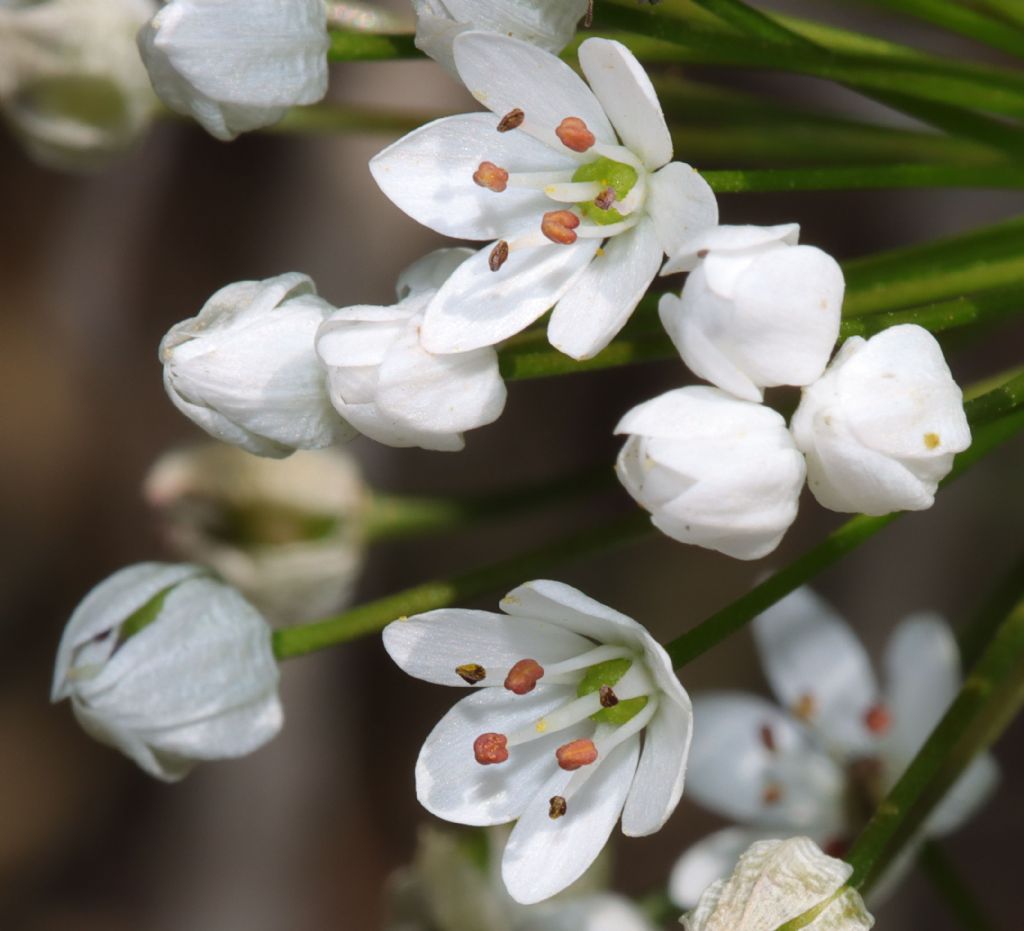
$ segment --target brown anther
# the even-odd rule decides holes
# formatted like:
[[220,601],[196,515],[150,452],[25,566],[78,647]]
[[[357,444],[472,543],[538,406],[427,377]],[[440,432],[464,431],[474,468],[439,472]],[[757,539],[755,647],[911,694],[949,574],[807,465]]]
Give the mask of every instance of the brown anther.
[[610,686],[606,685],[601,685],[599,691],[599,699],[600,703],[603,708],[611,708],[618,704],[619,700]]
[[498,764],[506,761],[509,757],[507,746],[507,737],[502,734],[490,732],[482,734],[476,738],[473,745],[474,755],[477,763],[484,765]]
[[617,199],[617,195],[615,191],[612,187],[608,187],[601,191],[593,201],[594,205],[600,209],[605,210],[610,209]]
[[514,108],[502,117],[497,126],[497,131],[501,133],[507,132],[515,129],[523,124],[525,117],[524,111],[518,108]]
[[555,796],[550,799],[549,806],[549,817],[553,820],[563,817],[566,813],[567,809],[567,803],[564,797],[560,796]]
[[595,144],[596,138],[581,118],[571,116],[563,119],[555,131],[558,138],[570,150],[581,153],[587,151]]
[[762,794],[762,803],[767,806],[771,806],[776,804],[782,799],[783,793],[782,786],[777,783],[770,783],[764,787]]
[[544,676],[544,669],[538,662],[532,659],[521,659],[510,670],[504,682],[504,687],[518,695],[523,695],[532,691],[536,686],[538,680]]
[[509,245],[507,241],[503,240],[499,240],[495,245],[491,251],[488,258],[488,264],[491,271],[496,272],[500,269],[507,260],[509,255]]
[[455,671],[457,675],[470,685],[474,685],[486,678],[486,669],[481,665],[474,663],[468,663],[456,667]]
[[482,161],[473,175],[473,180],[477,185],[497,193],[503,192],[506,188],[509,177],[508,171],[489,161]]
[[559,210],[545,213],[542,218],[541,231],[549,240],[558,244],[573,244],[578,236],[572,231],[579,226],[580,218],[568,210]]
[[702,259],[706,258],[709,253],[709,249],[700,249],[696,254],[698,258]]
[[812,693],[805,693],[801,695],[792,708],[793,713],[802,720],[807,721],[811,720],[814,716],[816,712],[816,702]]
[[769,724],[763,724],[760,729],[760,739],[763,746],[770,752],[774,753],[777,749],[774,732],[772,728]]
[[844,858],[849,849],[850,845],[848,840],[842,837],[832,837],[822,847],[823,852],[832,857],[839,859]]
[[559,765],[563,770],[572,771],[593,763],[598,758],[598,752],[592,740],[588,739],[578,739],[559,747],[556,751],[556,757]]
[[888,731],[892,722],[891,715],[888,708],[883,704],[876,704],[867,710],[864,716],[864,723],[867,729],[872,733],[876,735],[882,735]]

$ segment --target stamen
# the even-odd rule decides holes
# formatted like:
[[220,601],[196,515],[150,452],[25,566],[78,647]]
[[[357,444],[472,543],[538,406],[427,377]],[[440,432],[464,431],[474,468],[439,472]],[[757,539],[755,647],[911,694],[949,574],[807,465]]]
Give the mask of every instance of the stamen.
[[556,129],[555,133],[564,146],[573,151],[580,153],[587,151],[595,145],[596,138],[581,118],[572,116],[563,119]]
[[639,221],[639,216],[628,217],[621,222],[604,225],[587,225],[576,230],[576,234],[579,238],[590,239],[602,239],[612,237],[635,227]]
[[504,734],[490,732],[482,734],[476,738],[473,745],[474,755],[477,763],[484,765],[500,764],[508,760],[509,754],[507,747],[508,739]]
[[555,796],[550,799],[549,806],[549,817],[553,820],[563,817],[566,813],[567,809],[567,803],[565,798],[561,796]]
[[593,147],[593,153],[609,158],[615,161],[630,165],[641,174],[646,171],[641,160],[629,149],[623,146],[596,142]]
[[591,764],[598,758],[598,751],[593,741],[589,739],[579,739],[559,747],[556,751],[556,757],[559,765],[563,770],[572,771]]
[[455,671],[457,675],[470,685],[474,685],[486,678],[486,669],[481,665],[474,663],[468,663],[456,667]]
[[544,668],[535,660],[526,658],[518,661],[510,670],[504,682],[504,688],[518,695],[524,695],[534,690],[538,680],[544,676],[545,672]]
[[543,188],[543,193],[553,201],[568,203],[577,203],[593,199],[601,193],[601,185],[596,182],[573,182],[549,184]]
[[762,745],[770,752],[774,753],[777,749],[774,732],[772,728],[769,724],[763,724],[760,729],[760,737]]
[[504,133],[513,130],[521,126],[525,118],[525,114],[523,110],[519,108],[514,108],[502,117],[497,126],[497,132]]
[[867,729],[872,733],[876,735],[881,735],[886,733],[891,726],[892,722],[891,715],[888,708],[883,704],[879,703],[869,708],[864,717],[864,723]]
[[546,671],[549,676],[580,670],[614,659],[632,657],[632,651],[624,647],[604,645],[572,658],[555,664],[551,664],[546,667]]
[[541,231],[548,239],[557,244],[569,245],[576,241],[577,235],[573,230],[580,225],[580,218],[568,210],[546,212],[543,216],[541,226]]
[[765,786],[762,793],[762,803],[766,806],[771,806],[777,804],[781,801],[783,794],[783,790],[781,785],[773,782]]
[[817,705],[813,695],[809,692],[801,695],[792,708],[793,713],[802,720],[809,721],[815,716]]
[[509,172],[489,161],[482,161],[473,176],[473,181],[479,186],[484,187],[496,193],[501,193],[506,189],[509,178]]
[[615,202],[617,198],[615,190],[610,187],[606,187],[594,198],[593,202],[595,206],[602,210],[608,210]]
[[496,272],[500,269],[507,260],[509,255],[509,243],[504,240],[499,240],[493,248],[488,259],[488,264],[491,271]]
[[606,685],[602,685],[599,690],[599,699],[600,703],[603,708],[608,708],[616,706],[620,701],[610,686]]

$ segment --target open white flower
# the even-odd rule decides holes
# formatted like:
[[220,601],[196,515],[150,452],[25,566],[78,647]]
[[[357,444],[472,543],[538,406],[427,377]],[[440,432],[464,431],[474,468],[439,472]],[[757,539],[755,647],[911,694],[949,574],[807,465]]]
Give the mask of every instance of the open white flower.
[[[690,757],[689,795],[700,804],[739,823],[694,845],[676,865],[671,882],[673,900],[689,908],[710,879],[727,875],[740,852],[753,841],[768,836],[809,835],[828,852],[841,855],[919,749],[959,690],[960,674],[956,641],[946,622],[931,614],[913,614],[896,627],[884,654],[885,689],[879,687],[864,648],[847,625],[821,599],[801,588],[755,619],[753,631],[766,675],[782,707],[752,694],[725,692],[696,696],[693,707],[700,726]],[[951,832],[967,820],[990,793],[998,774],[993,759],[985,754],[974,761],[924,823],[922,837],[935,837]],[[882,886],[900,878],[895,868]]]
[[554,53],[560,52],[572,38],[579,22],[587,12],[588,0],[411,0],[417,16],[415,45],[451,72],[457,73],[452,47],[455,36],[469,30],[478,30],[513,36]]
[[216,292],[196,315],[173,326],[161,341],[159,355],[164,367],[164,384],[170,398],[179,410],[217,439],[237,445],[256,455],[284,457],[298,448],[319,448],[353,437],[356,432],[338,417],[331,405],[313,342],[318,326],[334,308],[316,295],[312,280],[297,272],[263,280],[232,283]]
[[485,32],[466,32],[454,39],[454,55],[459,74],[469,91],[495,114],[473,113],[440,119],[402,138],[370,160],[371,173],[386,195],[411,217],[446,236],[491,242],[459,267],[428,305],[422,329],[423,346],[433,352],[459,352],[494,344],[520,331],[554,305],[548,335],[553,345],[575,358],[588,358],[603,348],[623,326],[659,269],[663,253],[675,254],[689,236],[717,222],[717,203],[708,185],[693,168],[672,160],[672,141],[651,82],[633,55],[618,42],[592,37],[580,45],[579,61],[590,87],[556,56],[520,40]]
[[92,737],[121,751],[151,775],[166,781],[178,781],[199,761],[243,756],[267,742],[281,729],[283,717],[277,693],[278,671],[271,644],[271,630],[259,613],[232,588],[208,577],[200,566],[142,563],[120,570],[94,588],[77,607],[64,630],[57,656],[51,700],[70,699],[75,717]]
[[802,399],[790,425],[798,446],[807,457],[809,487],[821,505],[837,511],[880,515],[900,510],[922,510],[932,506],[939,481],[951,470],[955,455],[971,445],[970,431],[963,408],[961,390],[954,381],[936,338],[917,325],[897,325],[870,338],[852,337],[846,341],[821,379],[804,389]]
[[662,273],[689,272],[680,297],[666,293],[658,303],[661,320],[687,366],[696,374],[739,398],[761,402],[764,387],[810,384],[822,375],[838,338],[844,285],[842,270],[833,258],[815,247],[797,245],[799,225],[791,224],[776,227],[720,226],[695,234],[666,264]]
[[813,909],[824,906],[804,927],[817,931],[866,931],[874,925],[874,917],[869,914],[856,890],[843,888],[853,869],[849,864],[826,855],[807,837],[795,837],[787,840],[770,840],[754,842],[742,855],[730,877],[714,883],[704,891],[694,910],[681,920],[686,931],[773,931]]
[[671,391],[635,407],[622,418],[614,432],[632,434],[620,452],[616,466],[619,479],[634,498],[652,514],[652,523],[675,540],[707,547],[740,559],[758,559],[775,549],[796,515],[805,473],[804,459],[796,448],[780,414],[762,405],[737,399],[714,387],[693,386]]
[[472,825],[500,824],[517,819],[502,860],[502,876],[513,899],[527,905],[553,896],[582,875],[600,852],[621,815],[623,833],[637,837],[658,831],[675,808],[682,792],[692,715],[689,700],[661,646],[635,621],[558,582],[535,581],[519,586],[500,603],[505,615],[469,610],[439,610],[394,622],[384,632],[384,646],[401,669],[429,682],[473,688],[439,723],[424,743],[416,767],[417,796],[426,809],[445,820]]
[[145,128],[157,104],[137,51],[134,34],[156,9],[155,0],[0,0],[0,113],[24,143],[30,154],[42,163],[62,169],[93,168],[133,144]]
[[195,119],[216,138],[227,141],[243,132],[277,122],[292,105],[315,103],[325,95],[328,81],[326,9],[323,0],[169,0],[139,33],[138,46],[156,92],[170,109]]
[[425,307],[450,275],[471,254],[471,249],[440,249],[422,258],[401,275],[397,286],[399,303],[391,306],[352,306],[333,311],[320,326],[316,336],[316,351],[328,374],[330,399],[339,414],[366,436],[395,447],[417,446],[433,450],[458,450],[464,448],[463,432],[492,422],[500,416],[507,396],[494,349],[487,347],[461,353],[435,354],[425,351],[419,340]]

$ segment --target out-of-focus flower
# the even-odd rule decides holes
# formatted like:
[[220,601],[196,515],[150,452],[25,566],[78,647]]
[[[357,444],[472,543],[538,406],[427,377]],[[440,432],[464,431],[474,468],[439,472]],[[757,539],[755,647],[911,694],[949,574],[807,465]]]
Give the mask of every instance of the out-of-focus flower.
[[[740,852],[753,841],[766,836],[809,835],[828,852],[841,855],[888,790],[895,783],[958,692],[960,680],[958,650],[949,626],[934,614],[912,614],[895,629],[884,655],[885,689],[879,687],[863,647],[846,624],[814,593],[800,588],[753,621],[755,638],[767,678],[782,707],[754,695],[734,692],[709,693],[694,698],[695,717],[700,723],[690,758],[688,789],[693,800],[742,825],[712,834],[691,848],[676,866],[671,883],[673,900],[688,908],[711,879],[727,875]],[[925,822],[921,837],[938,837],[956,829],[969,818],[989,794],[999,773],[987,754],[975,760]],[[894,868],[882,887],[900,878]]]
[[465,31],[477,30],[512,36],[554,53],[560,52],[572,38],[579,22],[587,12],[588,0],[411,0],[417,16],[415,45],[451,72],[457,73],[452,47],[455,37]]
[[170,109],[195,119],[212,135],[227,142],[243,132],[277,122],[291,106],[315,103],[326,94],[328,76],[326,55],[329,45],[324,0],[169,0],[138,34],[138,47],[156,92]]
[[757,559],[773,551],[796,516],[805,471],[804,460],[794,444],[781,415],[762,405],[737,399],[716,388],[695,386],[670,391],[634,408],[621,419],[615,433],[632,434],[621,451],[615,468],[620,480],[633,497],[652,514],[652,522],[666,534],[679,541],[707,547],[741,559]]
[[255,457],[235,447],[212,443],[167,452],[151,467],[144,484],[145,499],[159,512],[166,540],[182,558],[208,566],[243,593],[264,615],[279,623],[308,620],[340,610],[350,602],[363,560],[362,534],[370,495],[353,457],[342,450],[301,451],[281,462]]
[[681,920],[686,931],[772,931],[813,909],[825,906],[804,926],[815,931],[868,931],[875,923],[856,890],[843,888],[853,869],[843,861],[825,855],[808,837],[797,837],[786,840],[768,840],[755,842],[743,853],[730,878],[716,882],[704,891],[695,909]]
[[796,245],[800,226],[791,224],[776,227],[720,226],[696,234],[669,260],[662,273],[690,271],[680,297],[666,293],[658,303],[661,320],[688,367],[696,374],[739,398],[761,402],[764,387],[810,384],[822,375],[838,337],[844,284],[843,273],[834,259],[816,247]]
[[316,336],[316,350],[328,374],[331,403],[342,417],[365,435],[390,446],[417,446],[433,450],[461,450],[464,446],[463,432],[495,421],[503,410],[507,393],[492,346],[460,353],[432,354],[421,347],[420,332],[425,308],[441,285],[472,251],[458,248],[433,251],[407,269],[398,279],[398,304],[390,306],[354,306],[335,310],[321,325]]
[[134,42],[135,33],[157,8],[152,0],[0,0],[0,112],[36,160],[59,169],[93,168],[132,145],[147,126],[156,103]]
[[661,646],[636,622],[560,583],[538,580],[518,587],[500,603],[505,615],[469,610],[444,609],[393,622],[384,631],[384,646],[401,669],[425,681],[473,688],[474,693],[457,703],[428,736],[415,767],[419,801],[436,816],[461,824],[494,825],[518,819],[502,857],[502,876],[509,893],[519,903],[532,904],[553,896],[580,877],[597,857],[621,815],[623,833],[637,837],[658,831],[675,808],[682,792],[692,717],[689,700]]
[[212,436],[261,456],[282,457],[300,448],[320,448],[355,436],[355,431],[339,418],[331,405],[313,342],[318,326],[334,308],[316,295],[313,283],[306,275],[290,273],[263,280],[232,283],[215,293],[196,316],[174,325],[162,340],[159,351],[167,393],[176,407]]
[[198,566],[143,563],[120,570],[94,588],[77,607],[65,629],[57,654],[51,701],[70,698],[75,716],[90,736],[123,752],[148,773],[167,782],[179,780],[199,761],[243,756],[267,742],[278,733],[284,719],[277,693],[278,671],[271,644],[271,631],[265,620],[236,590],[210,578]]
[[790,425],[797,444],[807,457],[809,487],[821,505],[837,511],[880,515],[900,510],[921,510],[931,507],[939,481],[949,473],[956,455],[970,446],[971,437],[962,402],[962,393],[952,377],[937,340],[926,330],[916,325],[898,325],[869,338],[853,337],[846,341],[821,379],[803,390],[803,397]]
[[386,196],[413,218],[444,235],[491,242],[459,267],[429,303],[422,327],[423,347],[433,352],[460,352],[494,344],[518,332],[554,306],[548,333],[552,344],[574,358],[587,358],[602,349],[623,326],[659,269],[663,253],[675,254],[688,237],[717,222],[717,205],[712,190],[693,168],[672,160],[672,141],[651,82],[634,56],[622,44],[597,37],[581,44],[578,60],[590,86],[556,56],[518,39],[480,31],[457,35],[453,48],[458,74],[474,97],[493,112],[465,114],[436,120],[401,139],[371,159],[370,170]]

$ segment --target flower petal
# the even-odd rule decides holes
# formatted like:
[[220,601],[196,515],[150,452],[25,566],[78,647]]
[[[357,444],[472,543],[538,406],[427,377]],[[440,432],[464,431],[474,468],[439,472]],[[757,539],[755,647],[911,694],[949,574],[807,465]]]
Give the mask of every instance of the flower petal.
[[663,275],[692,271],[698,266],[704,254],[714,252],[739,253],[760,248],[775,242],[793,246],[798,242],[800,227],[795,223],[772,226],[740,225],[710,225],[682,241],[675,251],[668,251],[669,258],[662,271]]
[[729,827],[712,833],[689,847],[673,866],[668,883],[669,897],[674,904],[683,909],[692,909],[697,903],[705,889],[715,881],[727,879],[732,873],[741,854],[752,844],[760,840],[776,838],[781,839],[780,835],[738,827]]
[[[697,170],[682,162],[671,162],[648,177],[648,193],[645,209],[655,225],[662,251],[670,256],[692,237],[714,228],[718,221],[718,205],[713,191]],[[664,268],[660,274],[669,273]]]
[[462,262],[471,256],[475,250],[467,247],[452,247],[434,250],[411,264],[400,273],[396,285],[397,298],[401,301],[420,292],[438,289]]

